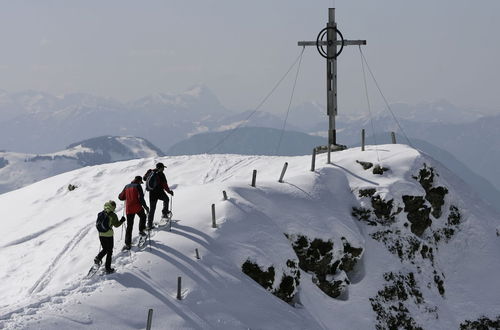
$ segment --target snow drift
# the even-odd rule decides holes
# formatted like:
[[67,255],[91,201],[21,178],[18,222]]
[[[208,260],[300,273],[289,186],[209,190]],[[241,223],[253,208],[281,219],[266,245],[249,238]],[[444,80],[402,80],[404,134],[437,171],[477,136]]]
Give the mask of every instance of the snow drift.
[[[326,164],[326,155],[318,156],[316,171],[310,172],[310,156],[291,157],[207,155],[152,158],[88,167],[59,175],[0,196],[0,209],[7,210],[7,216],[2,218],[0,292],[0,327],[55,329],[79,328],[140,329],[145,327],[148,308],[153,310],[153,329],[346,329],[403,328],[448,329],[499,322],[500,244],[498,215],[468,191],[463,182],[438,163],[414,149],[401,145],[384,145],[362,152],[357,148],[332,154],[332,164]],[[124,185],[153,166],[158,161],[165,163],[169,184],[175,188],[172,231],[162,229],[152,232],[151,247],[129,253],[119,252],[123,242],[121,229],[115,229],[114,275],[84,278],[99,247],[94,221],[105,201],[116,198]],[[290,163],[283,183],[277,182],[284,162]],[[182,300],[176,299],[178,277],[182,278]],[[211,204],[216,210],[216,228],[212,228]],[[249,185],[254,168],[258,173],[255,187]],[[200,252],[201,259],[195,258],[195,248]],[[222,191],[226,191],[229,199],[223,200]],[[69,183],[78,188],[67,190]],[[118,216],[123,213],[119,203]]]

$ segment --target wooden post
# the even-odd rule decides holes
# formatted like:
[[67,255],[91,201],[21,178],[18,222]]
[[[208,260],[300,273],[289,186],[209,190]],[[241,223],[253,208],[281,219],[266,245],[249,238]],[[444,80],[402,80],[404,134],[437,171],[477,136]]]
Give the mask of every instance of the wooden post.
[[212,204],[211,208],[212,210],[212,228],[216,228],[217,227],[216,222],[215,208],[215,204]]
[[391,132],[392,144],[396,144],[396,137],[394,132]]
[[177,294],[177,299],[180,300],[182,299],[181,290],[181,278],[179,275],[178,279]]
[[316,152],[316,148],[314,148],[312,153],[312,157],[311,170],[312,171],[314,172],[315,170],[315,166]]
[[223,196],[224,200],[228,200],[227,194],[226,191],[223,191]]
[[252,181],[252,182],[251,186],[254,187],[255,187],[256,181],[257,170],[253,170]]
[[288,166],[288,164],[289,163],[285,162],[283,168],[278,182],[283,183],[283,179]]
[[361,139],[362,141],[361,151],[365,151],[365,129],[362,129]]
[[147,324],[146,328],[147,330],[151,330],[152,322],[153,309],[149,309],[148,313]]
[[327,164],[330,164],[331,162],[331,145],[328,145],[327,158]]
[[199,252],[197,248],[195,248],[195,253],[196,259],[200,259]]

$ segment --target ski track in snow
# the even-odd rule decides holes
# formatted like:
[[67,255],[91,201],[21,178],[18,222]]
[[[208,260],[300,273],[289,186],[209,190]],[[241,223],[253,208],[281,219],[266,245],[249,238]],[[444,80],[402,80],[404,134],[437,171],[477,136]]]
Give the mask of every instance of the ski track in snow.
[[44,229],[34,233],[18,239],[10,242],[0,247],[0,248],[4,248],[9,247],[16,245],[21,244],[36,238],[42,235],[68,221],[72,219],[73,218],[65,218],[65,219],[55,224]]
[[218,179],[222,182],[226,181],[232,178],[232,171],[246,166],[254,162],[255,162],[255,158],[251,158],[239,159],[232,164],[228,164],[227,158],[222,159],[216,158],[218,159],[210,159],[210,163],[208,167],[208,170],[203,177],[202,183],[205,184],[213,182]]
[[29,294],[38,293],[44,290],[50,282],[53,276],[55,270],[61,258],[67,254],[75,248],[83,238],[87,235],[91,228],[94,228],[92,223],[85,226],[78,231],[69,242],[65,245],[60,253],[56,257],[52,262],[47,269],[42,275],[35,283],[29,291]]
[[[12,318],[17,314],[30,315],[35,314],[46,305],[55,304],[60,304],[64,303],[64,298],[76,293],[90,293],[99,289],[99,283],[103,280],[94,275],[92,278],[87,278],[85,273],[59,292],[53,293],[49,295],[39,297],[36,301],[32,301],[27,304],[21,303],[15,306],[9,306],[0,310],[0,329],[4,328],[11,322],[16,322]],[[92,223],[79,230],[53,261],[47,269],[28,292],[33,296],[39,293],[48,286],[57,268],[59,261],[79,244],[93,227]],[[134,262],[136,259],[135,253],[140,252],[145,250],[145,248],[135,251],[134,254],[127,251],[121,251],[113,255],[113,261],[116,266],[123,266]],[[138,237],[133,238],[133,244],[137,243]],[[85,322],[81,324],[91,324]]]

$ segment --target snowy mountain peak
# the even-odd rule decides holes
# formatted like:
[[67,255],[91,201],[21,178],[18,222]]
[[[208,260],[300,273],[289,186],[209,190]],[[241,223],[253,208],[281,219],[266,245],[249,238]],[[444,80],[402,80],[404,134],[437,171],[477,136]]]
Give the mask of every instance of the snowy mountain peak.
[[[293,157],[222,155],[203,155],[141,159],[89,167],[60,175],[0,196],[0,209],[16,208],[15,219],[3,222],[4,234],[0,236],[0,257],[5,270],[0,275],[0,288],[3,300],[0,306],[0,327],[58,329],[81,327],[131,329],[144,326],[148,309],[154,309],[152,328],[217,329],[446,329],[471,328],[473,324],[497,326],[500,322],[498,292],[500,266],[497,261],[500,245],[498,216],[465,188],[463,182],[438,163],[414,149],[401,145],[367,146],[366,151],[354,148],[332,154],[331,164],[326,163],[326,154],[318,155],[315,171],[310,171],[310,156]],[[150,247],[141,250],[133,245],[131,253],[119,252],[123,241],[116,228],[114,238],[116,275],[85,277],[99,246],[94,221],[104,202],[114,198],[134,176],[143,174],[158,161],[167,165],[166,176],[175,193],[172,227],[152,230]],[[277,181],[285,161],[289,164],[282,184]],[[250,181],[254,168],[257,172],[256,186],[252,188]],[[181,277],[180,300],[177,299],[177,277]],[[215,210],[215,227],[212,221],[211,204]],[[229,200],[223,199],[221,191],[226,191]],[[117,213],[122,214],[122,204],[118,203]],[[134,225],[133,236],[137,243],[137,230]],[[133,300],[133,304],[115,303]],[[69,184],[76,186],[74,190],[67,189]]]
[[85,140],[70,145],[64,150],[52,153],[44,154],[30,154],[7,152],[0,152],[0,194],[22,187],[52,176],[86,166],[108,163],[125,160],[141,158],[160,157],[164,155],[162,151],[145,139],[136,137],[127,137],[103,136]]

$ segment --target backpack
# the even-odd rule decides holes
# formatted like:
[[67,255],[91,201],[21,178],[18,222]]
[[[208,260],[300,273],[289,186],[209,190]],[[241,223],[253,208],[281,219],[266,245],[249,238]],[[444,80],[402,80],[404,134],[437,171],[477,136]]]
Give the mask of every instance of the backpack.
[[156,189],[158,185],[158,172],[155,170],[151,170],[151,169],[147,171],[147,172],[144,176],[144,177],[146,184],[146,191],[152,191]]
[[97,230],[101,233],[106,232],[110,230],[109,218],[106,212],[105,211],[101,211],[97,216],[96,225]]

